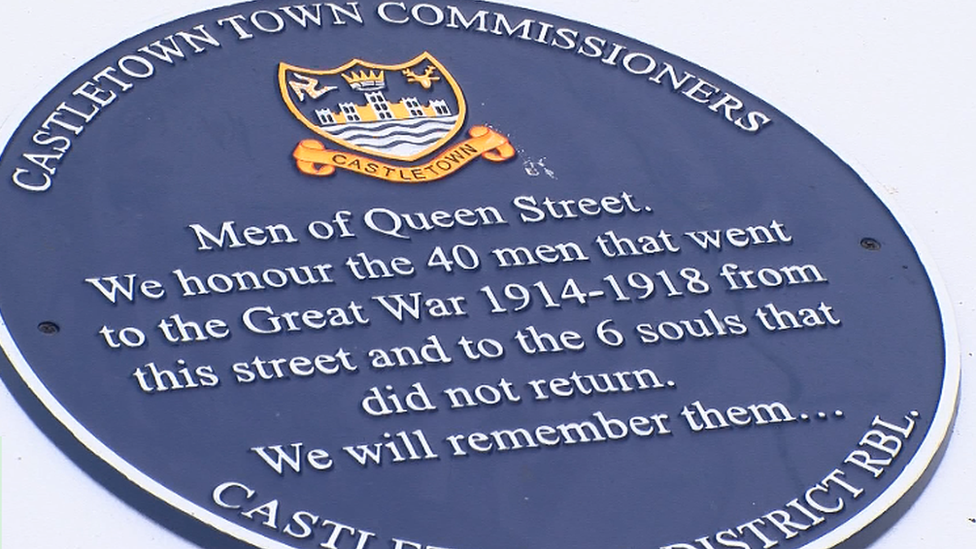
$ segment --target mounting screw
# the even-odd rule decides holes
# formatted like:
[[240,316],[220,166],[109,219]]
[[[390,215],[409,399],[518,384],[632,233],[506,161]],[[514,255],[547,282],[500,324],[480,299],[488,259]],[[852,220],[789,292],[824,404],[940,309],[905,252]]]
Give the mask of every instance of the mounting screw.
[[51,335],[55,334],[59,332],[60,328],[55,322],[45,321],[38,324],[38,330],[42,333],[46,335]]
[[869,237],[865,237],[860,240],[861,247],[867,250],[872,251],[877,251],[881,249],[881,243],[874,239]]

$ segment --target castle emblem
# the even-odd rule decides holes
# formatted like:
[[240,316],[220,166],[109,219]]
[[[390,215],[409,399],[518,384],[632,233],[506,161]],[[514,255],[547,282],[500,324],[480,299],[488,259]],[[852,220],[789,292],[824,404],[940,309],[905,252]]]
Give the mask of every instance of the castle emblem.
[[415,182],[443,178],[479,155],[494,162],[514,157],[514,150],[504,137],[483,125],[470,128],[471,139],[450,148],[432,161],[420,166],[389,165],[375,158],[402,162],[412,162],[441,149],[461,131],[465,120],[466,105],[461,88],[447,69],[427,51],[410,60],[401,64],[385,65],[354,59],[336,68],[325,70],[307,69],[280,62],[278,78],[281,95],[290,112],[307,127],[333,144],[369,156],[365,157],[328,149],[326,145],[315,140],[304,140],[294,152],[299,169],[312,175],[330,175],[338,167],[393,181]]

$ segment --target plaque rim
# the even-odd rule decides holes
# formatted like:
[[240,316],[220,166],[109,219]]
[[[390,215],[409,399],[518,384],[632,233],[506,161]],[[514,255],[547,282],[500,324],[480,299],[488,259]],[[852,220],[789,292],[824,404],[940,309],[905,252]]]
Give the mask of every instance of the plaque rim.
[[[791,116],[752,92],[750,88],[669,50],[605,27],[523,5],[486,0],[468,0],[474,3],[550,16],[598,30],[653,48],[704,70],[737,87],[753,98],[757,98],[812,138],[841,164],[849,168],[871,192],[906,237],[927,277],[941,319],[944,358],[942,387],[930,425],[917,450],[898,476],[864,508],[831,530],[797,549],[828,549],[839,547],[879,519],[915,488],[924,489],[928,479],[923,478],[938,466],[938,454],[949,442],[951,429],[958,409],[961,378],[961,349],[949,292],[931,254],[914,224],[907,220],[902,206],[886,192],[884,186],[848,154],[844,147],[833,146]],[[283,543],[235,523],[179,495],[131,464],[97,438],[65,408],[38,377],[15,341],[0,310],[0,348],[20,379],[49,414],[89,452],[146,493],[201,523],[236,539],[262,549],[295,549],[294,545]],[[49,77],[55,84],[50,85],[43,81],[12,102],[13,110],[0,124],[0,153],[5,152],[14,134],[36,107],[50,94],[97,57],[116,48],[121,44],[164,25],[210,12],[248,3],[242,0],[221,0],[208,7],[188,13],[177,8],[164,10],[158,16],[132,23],[142,29],[99,51],[78,54],[81,61],[61,75]],[[125,502],[126,506],[195,546],[197,542],[156,521],[157,517],[145,514]],[[114,495],[103,483],[96,480],[98,487]],[[25,410],[25,415],[37,426],[35,418]],[[62,456],[64,451],[56,444]]]

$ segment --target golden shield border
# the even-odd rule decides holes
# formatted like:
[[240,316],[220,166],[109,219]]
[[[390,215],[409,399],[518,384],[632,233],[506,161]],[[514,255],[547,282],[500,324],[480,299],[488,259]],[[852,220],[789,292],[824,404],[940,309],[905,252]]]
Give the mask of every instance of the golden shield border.
[[[433,153],[455,137],[462,128],[466,117],[466,103],[461,88],[448,70],[427,50],[408,61],[398,64],[384,64],[374,63],[355,58],[336,68],[324,70],[315,70],[280,62],[278,73],[279,90],[283,100],[291,113],[309,129],[339,146],[372,156],[403,161],[413,161]],[[417,65],[426,60],[438,69],[439,73],[450,86],[458,103],[458,117],[452,129],[443,137],[423,150],[408,157],[384,154],[347,143],[333,137],[306,118],[296,106],[289,95],[286,74],[288,70],[316,76],[335,76],[358,65],[364,68],[388,71],[400,71]]]

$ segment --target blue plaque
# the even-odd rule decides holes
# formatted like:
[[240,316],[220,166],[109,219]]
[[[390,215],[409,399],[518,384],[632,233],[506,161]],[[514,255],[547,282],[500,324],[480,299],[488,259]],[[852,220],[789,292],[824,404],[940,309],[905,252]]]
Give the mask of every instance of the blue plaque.
[[945,439],[954,411],[960,369],[936,290],[906,232],[858,174],[783,113],[720,77],[682,58],[602,29],[532,11],[484,3],[391,2],[247,3],[191,15],[129,39],[82,66],[47,95],[13,133],[0,158],[1,194],[0,341],[7,357],[0,376],[33,418],[85,471],[140,510],[201,546],[350,549],[656,548],[671,549],[825,548],[871,540],[922,484]]

